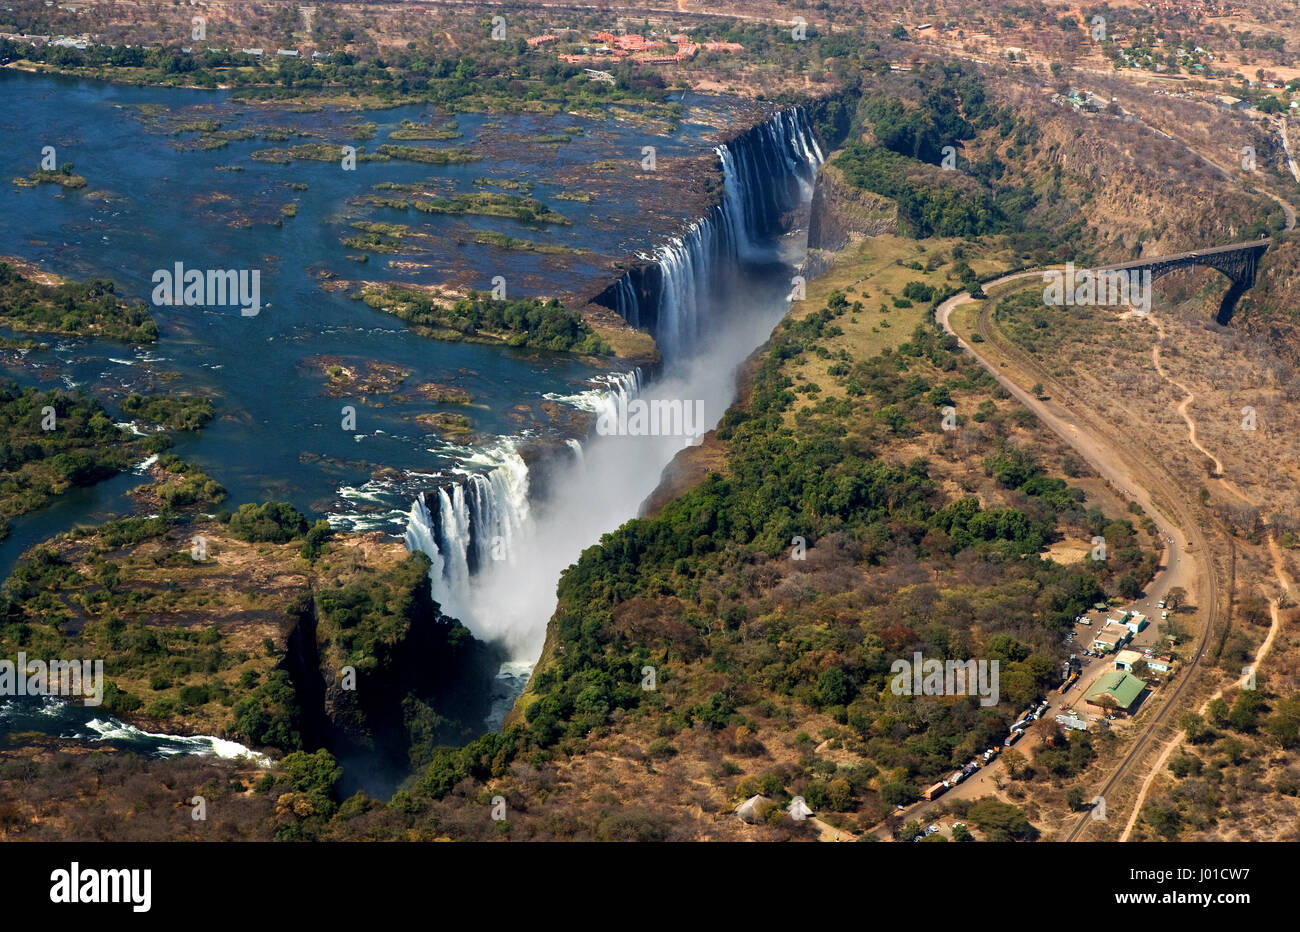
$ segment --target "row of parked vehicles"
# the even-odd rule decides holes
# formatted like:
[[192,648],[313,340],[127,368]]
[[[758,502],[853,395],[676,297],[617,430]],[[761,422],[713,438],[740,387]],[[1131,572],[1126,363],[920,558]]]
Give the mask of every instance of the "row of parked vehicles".
[[990,752],[996,753],[996,749],[991,749],[980,758],[976,758],[969,762],[961,769],[945,780],[935,784],[927,789],[923,794],[924,800],[931,800],[959,784],[974,773],[985,763],[991,759]]
[[1014,742],[1013,736],[1017,739],[1021,735],[1031,722],[1038,720],[1049,708],[1049,703],[1048,699],[1042,699],[1035,705],[1030,707],[1011,727],[1008,739],[1004,741],[1004,745],[1008,746]]
[[[958,785],[977,771],[980,767],[989,763],[996,757],[1000,749],[995,746],[987,749],[983,754],[967,763],[962,770],[956,772],[946,780],[935,784],[924,791],[923,798],[928,801],[936,798],[948,790]],[[1023,736],[1025,728],[1033,721],[1037,720],[1048,710],[1049,700],[1043,699],[1024,713],[1012,726],[1009,734],[1003,743],[1004,748],[1011,746]]]

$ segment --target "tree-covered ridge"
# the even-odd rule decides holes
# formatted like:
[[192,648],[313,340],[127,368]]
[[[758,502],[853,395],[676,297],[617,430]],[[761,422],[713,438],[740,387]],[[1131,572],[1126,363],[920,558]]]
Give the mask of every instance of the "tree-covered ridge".
[[[105,660],[105,711],[165,725],[171,732],[220,734],[258,748],[285,752],[316,747],[336,729],[346,729],[353,738],[376,737],[374,752],[405,769],[425,763],[434,744],[475,737],[486,709],[485,685],[498,662],[459,622],[439,614],[428,590],[429,558],[378,538],[332,537],[324,520],[313,525],[287,503],[268,502],[202,520],[175,515],[115,521],[58,536],[25,554],[0,591],[0,654]],[[356,671],[356,690],[339,694],[328,710],[312,682],[336,682],[346,666]]]
[[555,298],[545,301],[535,298],[496,300],[485,294],[473,292],[448,307],[413,291],[393,285],[382,291],[365,294],[367,304],[391,313],[415,327],[428,329],[433,336],[500,340],[511,346],[593,355],[610,355],[612,350],[581,317],[568,310]]
[[57,285],[47,285],[28,280],[8,263],[0,262],[0,325],[25,332],[66,334],[84,336],[99,336],[130,342],[145,343],[157,340],[157,326],[143,303],[127,304],[117,297],[112,281],[98,279],[83,283],[68,282]]
[[1009,171],[1009,161],[1023,161],[1038,139],[1038,129],[1008,107],[991,104],[981,78],[957,65],[928,65],[914,72],[905,96],[881,89],[863,96],[858,112],[871,140],[850,142],[834,161],[850,184],[894,200],[911,232],[918,237],[972,236],[1021,233],[1027,247],[1042,248],[1046,241],[1060,242],[1062,232],[1032,213],[1041,196],[1021,175]]

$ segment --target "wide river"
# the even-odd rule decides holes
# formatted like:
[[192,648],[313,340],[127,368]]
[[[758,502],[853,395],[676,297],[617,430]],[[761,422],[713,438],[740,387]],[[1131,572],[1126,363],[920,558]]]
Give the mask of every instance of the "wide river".
[[[229,490],[228,506],[279,498],[342,529],[381,529],[434,556],[433,595],[480,636],[502,645],[513,664],[491,723],[496,725],[538,654],[560,571],[603,534],[635,515],[684,439],[583,436],[568,470],[548,477],[546,500],[506,503],[521,444],[561,431],[555,412],[607,406],[618,367],[595,368],[567,355],[431,340],[351,296],[361,282],[404,282],[489,290],[500,275],[510,297],[547,296],[582,302],[615,281],[613,262],[639,256],[650,261],[661,297],[626,287],[618,300],[625,317],[653,318],[668,358],[642,396],[700,405],[711,428],[735,396],[734,369],[767,335],[789,306],[790,277],[803,255],[803,236],[785,234],[794,208],[806,208],[820,155],[802,112],[789,111],[713,154],[730,102],[692,97],[679,127],[671,131],[566,115],[446,114],[419,105],[375,111],[299,111],[242,102],[220,92],[136,88],[0,71],[0,256],[15,256],[74,279],[108,277],[124,298],[149,302],[156,269],[259,269],[262,308],[254,317],[227,307],[151,306],[161,338],[143,349],[101,340],[48,339],[44,351],[0,351],[0,368],[23,384],[86,390],[111,409],[129,391],[203,394],[213,397],[217,418],[199,434],[180,437],[175,452],[202,467]],[[0,578],[27,547],[66,528],[132,511],[126,492],[145,477],[133,472],[64,496],[43,511],[14,520],[10,537],[0,544]],[[419,184],[443,197],[486,191],[530,196],[556,215],[549,222],[429,213],[374,204],[368,197],[403,195],[377,186]],[[336,161],[269,161],[253,153],[321,142],[371,152],[384,143],[466,151],[478,158],[463,164],[359,160],[353,172]],[[676,190],[670,173],[641,171],[647,145],[660,163],[682,157],[711,159],[726,170],[726,199],[704,218]],[[88,182],[82,190],[8,184],[35,171],[48,147]],[[444,441],[420,426],[415,416],[443,411],[469,415],[476,437],[466,446]],[[347,245],[360,222],[408,225],[394,253]],[[335,364],[399,379],[369,393],[332,390],[325,370]],[[499,522],[507,503],[514,526],[507,560],[486,561],[485,514]],[[469,393],[469,408],[432,401],[416,389],[433,383]],[[448,140],[403,140],[404,120],[456,135]],[[561,248],[528,252],[482,243],[485,234]],[[466,474],[481,475],[478,507],[435,489],[474,489]],[[356,407],[356,430],[342,429],[342,406]],[[231,132],[222,145],[210,133]]]

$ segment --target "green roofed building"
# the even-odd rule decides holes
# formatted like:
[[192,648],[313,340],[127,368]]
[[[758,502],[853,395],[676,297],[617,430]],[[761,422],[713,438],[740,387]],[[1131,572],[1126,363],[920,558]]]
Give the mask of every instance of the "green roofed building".
[[1103,709],[1130,713],[1147,685],[1145,681],[1122,670],[1115,670],[1102,674],[1085,694],[1085,701],[1092,706]]

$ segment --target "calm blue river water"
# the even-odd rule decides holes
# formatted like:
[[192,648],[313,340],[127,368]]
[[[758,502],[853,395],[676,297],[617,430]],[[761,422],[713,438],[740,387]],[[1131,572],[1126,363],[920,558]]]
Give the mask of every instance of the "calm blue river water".
[[[690,210],[675,205],[668,181],[635,176],[643,145],[656,145],[659,159],[707,153],[710,129],[689,119],[670,138],[653,137],[621,124],[566,116],[438,114],[423,106],[363,112],[300,113],[241,102],[221,92],[136,88],[0,71],[0,255],[17,256],[72,278],[110,277],[126,298],[149,301],[152,272],[183,262],[186,268],[261,269],[262,310],[256,317],[242,317],[238,308],[152,307],[162,338],[143,350],[105,341],[54,340],[45,352],[0,352],[0,369],[27,385],[83,387],[110,405],[130,390],[213,395],[218,418],[199,435],[181,438],[176,452],[200,465],[229,490],[228,505],[277,497],[347,527],[381,527],[400,535],[413,491],[430,486],[430,476],[464,462],[473,451],[444,443],[418,426],[415,415],[446,409],[468,414],[483,438],[530,436],[546,429],[542,396],[583,391],[597,371],[569,357],[422,339],[393,318],[322,284],[325,279],[455,284],[487,290],[494,275],[506,277],[510,295],[591,295],[606,283],[610,260],[647,249]],[[378,207],[361,201],[377,183],[424,181],[444,193],[492,190],[473,183],[480,178],[534,181],[533,196],[572,221],[570,225],[527,224],[500,218],[441,216]],[[361,163],[349,173],[336,162],[297,161],[286,166],[251,159],[256,150],[320,141],[375,150],[404,119],[438,123],[455,118],[462,140],[394,143],[441,148],[464,145],[485,157],[476,163],[442,167],[405,162]],[[97,521],[130,508],[122,494],[142,478],[130,474],[66,496],[44,512],[18,519],[0,550],[0,575],[6,575],[24,548],[77,522]],[[321,356],[401,367],[405,401],[328,394]],[[343,242],[355,220],[405,223],[428,235],[398,256],[372,253],[363,264]],[[255,138],[202,152],[196,133],[168,134],[178,120],[214,118],[225,128],[290,127],[311,135],[279,142]],[[82,191],[8,184],[37,168],[45,145],[89,180]],[[586,250],[587,256],[552,257],[463,243],[476,229]],[[475,407],[461,410],[426,400],[411,390],[426,381],[453,385],[473,395]],[[378,123],[375,139],[352,141],[350,123]],[[559,147],[535,140],[578,127],[583,133]],[[594,188],[599,196],[589,204],[556,197],[560,193]],[[357,407],[357,431],[340,429],[344,404]],[[590,164],[602,158],[627,166],[614,172],[591,172]],[[298,214],[274,224],[291,202]]]

